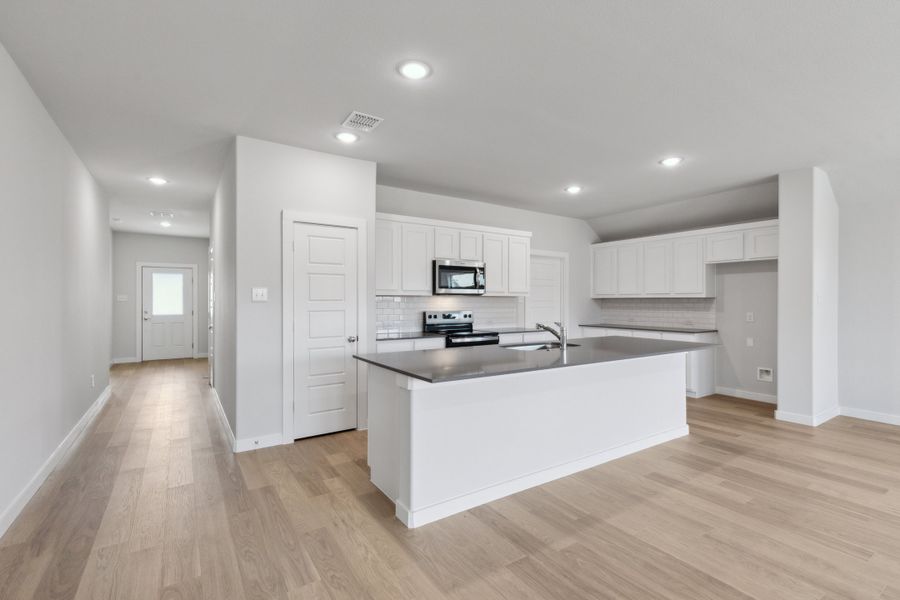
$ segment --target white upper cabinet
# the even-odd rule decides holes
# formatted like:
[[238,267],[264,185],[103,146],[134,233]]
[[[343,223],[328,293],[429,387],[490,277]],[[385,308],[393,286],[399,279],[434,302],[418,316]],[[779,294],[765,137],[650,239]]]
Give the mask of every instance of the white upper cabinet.
[[437,227],[434,230],[434,258],[439,259],[460,259],[460,231],[456,229]]
[[527,295],[530,288],[530,271],[531,249],[531,241],[529,237],[509,236],[508,249],[508,272],[507,277],[508,293],[512,295]]
[[778,257],[779,241],[778,227],[768,227],[764,228],[754,229],[744,232],[744,240],[745,258],[748,260],[753,260],[774,259]]
[[617,254],[617,266],[616,277],[618,294],[623,295],[629,295],[640,294],[642,291],[642,245],[637,244],[619,246]]
[[401,292],[401,223],[377,219],[375,225],[375,279],[376,295],[389,295]]
[[523,296],[528,294],[530,289],[531,236],[530,232],[411,217],[381,213],[377,213],[375,227],[375,279],[377,295],[432,295],[433,259],[482,261],[486,263],[486,295],[503,296]]
[[475,231],[466,231],[464,230],[459,232],[459,258],[462,260],[483,261],[483,233]]
[[591,295],[595,298],[635,297],[715,297],[715,263],[770,259],[776,259],[778,251],[778,231],[777,220],[764,222],[722,227],[615,242],[593,244],[591,248]]
[[402,237],[401,260],[401,279],[403,291],[409,294],[431,295],[432,291],[432,266],[434,247],[434,227],[417,224],[403,223],[401,227]]
[[596,244],[591,247],[592,285],[592,296],[596,297],[610,295],[614,295],[618,292],[616,283],[617,279],[616,271],[617,263],[617,248],[608,246],[601,244]]
[[644,245],[643,252],[643,292],[648,295],[668,295],[672,290],[672,243],[668,240],[658,242],[650,242]]
[[486,295],[507,295],[509,290],[508,283],[509,267],[508,263],[509,243],[509,235],[483,234],[483,254],[485,265]]

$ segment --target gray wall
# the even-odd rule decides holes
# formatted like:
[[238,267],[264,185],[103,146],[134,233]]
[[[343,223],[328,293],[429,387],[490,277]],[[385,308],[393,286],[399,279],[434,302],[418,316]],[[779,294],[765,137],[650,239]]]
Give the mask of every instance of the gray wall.
[[[114,232],[112,253],[113,269],[113,325],[112,352],[114,360],[127,360],[136,358],[136,307],[140,305],[142,299],[136,295],[136,263],[141,262],[197,264],[197,302],[198,354],[208,353],[207,333],[208,329],[208,239],[120,232]],[[126,301],[117,301],[119,295],[128,296]]]
[[[717,349],[716,380],[717,386],[776,397],[777,381],[771,383],[757,381],[756,367],[777,368],[777,261],[752,262],[717,265],[716,284],[717,289],[716,308],[716,323],[722,345]],[[754,312],[755,321],[751,323],[746,322],[747,312]],[[745,341],[749,337],[754,338],[754,346],[748,348]]]
[[[238,440],[257,440],[264,436],[281,436],[283,418],[282,373],[282,211],[287,210],[363,218],[368,225],[368,265],[359,265],[369,273],[366,312],[369,317],[364,341],[368,350],[374,350],[375,306],[374,281],[374,229],[376,163],[240,137],[236,141],[237,172],[236,305],[237,330],[236,381],[237,415],[236,427]],[[251,287],[268,287],[268,303],[250,303]],[[361,400],[360,421],[365,423],[365,398]]]
[[108,203],[90,175],[5,50],[0,46],[0,193],[4,213],[0,223],[0,278],[3,282],[0,307],[6,318],[0,338],[0,375],[4,385],[0,403],[0,535],[16,514],[16,499],[107,386],[110,355],[110,239]]
[[235,281],[236,259],[236,172],[235,149],[233,144],[227,156],[223,173],[213,200],[210,229],[213,266],[214,323],[213,334],[210,340],[210,353],[213,364],[213,384],[229,423],[232,433],[236,433],[236,312]]
[[530,231],[533,233],[532,248],[542,250],[568,252],[570,263],[569,326],[585,322],[596,322],[600,316],[600,302],[590,298],[590,244],[598,240],[596,234],[587,222],[583,220],[518,209],[467,199],[439,195],[379,185],[377,189],[377,211],[381,212]]

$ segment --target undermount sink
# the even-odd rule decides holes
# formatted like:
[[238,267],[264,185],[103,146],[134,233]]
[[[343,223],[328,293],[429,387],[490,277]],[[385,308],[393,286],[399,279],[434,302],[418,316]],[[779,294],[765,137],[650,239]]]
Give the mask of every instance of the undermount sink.
[[[547,351],[561,348],[561,343],[557,342],[547,342],[549,343],[526,344],[503,346],[504,349],[523,351],[530,351],[547,350]],[[568,343],[566,347],[576,347],[581,346],[578,344]]]

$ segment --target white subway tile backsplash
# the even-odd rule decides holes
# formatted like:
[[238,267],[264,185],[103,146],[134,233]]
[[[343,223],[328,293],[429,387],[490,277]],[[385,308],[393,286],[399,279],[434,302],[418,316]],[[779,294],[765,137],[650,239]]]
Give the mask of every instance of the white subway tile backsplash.
[[426,296],[377,296],[376,301],[376,334],[415,331],[423,329],[423,312],[435,310],[471,310],[474,315],[476,327],[504,327],[521,325],[524,319],[523,299],[516,297]]
[[604,299],[600,301],[601,321],[613,324],[644,324],[660,326],[710,328],[716,327],[715,298],[637,298],[633,299]]

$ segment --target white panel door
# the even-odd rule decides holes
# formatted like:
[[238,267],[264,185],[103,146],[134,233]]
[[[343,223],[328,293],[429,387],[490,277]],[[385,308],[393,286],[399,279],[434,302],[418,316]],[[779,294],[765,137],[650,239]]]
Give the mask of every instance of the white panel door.
[[553,257],[531,256],[531,282],[530,291],[525,301],[525,325],[532,326],[538,322],[552,326],[554,322],[563,321],[562,315],[563,281],[563,262],[561,258]]
[[671,261],[672,243],[667,241],[645,243],[643,249],[643,293],[664,295],[671,293]]
[[193,314],[192,269],[142,267],[142,360],[189,358],[193,356]]
[[472,231],[461,231],[459,235],[459,259],[464,260],[483,261],[483,233]]
[[455,260],[460,258],[460,230],[445,228],[436,227],[434,235],[434,258]]
[[528,294],[530,285],[530,280],[531,240],[527,237],[510,236],[508,244],[508,260],[507,291],[511,294]]
[[403,292],[413,294],[432,295],[432,278],[434,251],[434,227],[422,225],[404,223],[401,228],[402,239],[401,279]]
[[617,253],[617,268],[616,272],[617,288],[618,295],[631,295],[641,293],[641,289],[642,245],[638,244],[633,245],[619,246]]
[[483,239],[483,249],[485,266],[486,294],[505,295],[508,291],[508,257],[509,237],[504,235],[484,234]]
[[705,278],[706,266],[703,259],[703,247],[704,241],[702,237],[678,238],[673,243],[673,282],[672,291],[676,294],[701,294],[705,292],[706,283]]
[[357,233],[355,229],[303,223],[295,223],[294,228],[294,307],[293,312],[294,330],[294,437],[299,438],[355,428],[357,424],[357,364],[352,357],[357,345]]
[[387,295],[401,292],[401,223],[378,219],[375,224],[375,278],[376,294]]
[[616,277],[617,255],[617,248],[613,247],[598,246],[592,246],[592,295],[612,295],[617,292]]

